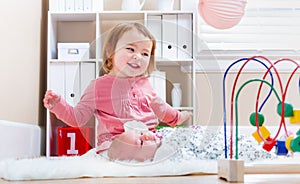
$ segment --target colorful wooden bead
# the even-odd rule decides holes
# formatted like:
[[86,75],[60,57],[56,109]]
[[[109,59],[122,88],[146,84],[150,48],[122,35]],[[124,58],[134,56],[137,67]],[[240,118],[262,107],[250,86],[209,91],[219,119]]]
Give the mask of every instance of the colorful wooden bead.
[[[263,138],[266,139],[270,136],[270,133],[266,127],[262,125],[262,126],[259,127],[259,130]],[[259,143],[263,141],[259,135],[258,131],[256,130],[252,135],[257,141]]]
[[252,113],[251,114],[249,119],[251,124],[251,125],[256,126],[256,113],[258,117],[258,125],[261,126],[263,125],[264,121],[264,117],[262,113],[258,112],[259,113],[254,112]]
[[285,145],[288,150],[291,151],[292,151],[290,144],[291,140],[295,139],[294,138],[294,136],[291,136],[287,137],[287,138],[285,142]]
[[300,128],[296,133],[296,135],[300,136]]
[[290,143],[290,147],[293,152],[300,152],[300,136],[297,136],[297,137],[291,140]]
[[275,153],[278,155],[287,155],[288,151],[288,149],[286,147],[286,141],[280,140],[278,140],[276,144],[276,149]]
[[[293,115],[293,107],[290,103],[286,102],[284,104],[284,117],[292,117]],[[277,112],[281,117],[282,113],[282,102],[280,102],[277,106]]]
[[293,116],[290,117],[290,122],[291,124],[300,123],[300,110],[294,110],[293,112]]
[[270,151],[271,151],[274,146],[275,146],[277,141],[276,140],[269,137],[270,138],[265,139],[268,141],[264,142],[263,149],[264,149],[269,152]]

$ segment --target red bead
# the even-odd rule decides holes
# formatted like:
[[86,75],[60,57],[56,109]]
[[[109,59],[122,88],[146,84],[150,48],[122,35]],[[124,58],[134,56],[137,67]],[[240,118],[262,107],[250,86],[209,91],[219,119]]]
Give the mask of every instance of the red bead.
[[85,153],[92,148],[90,144],[89,143],[91,132],[89,127],[58,127],[57,132],[58,130],[58,156],[70,156],[81,155]]
[[263,149],[264,149],[269,152],[270,151],[271,151],[274,146],[275,146],[277,141],[269,137],[268,139],[267,137],[265,144],[264,142]]

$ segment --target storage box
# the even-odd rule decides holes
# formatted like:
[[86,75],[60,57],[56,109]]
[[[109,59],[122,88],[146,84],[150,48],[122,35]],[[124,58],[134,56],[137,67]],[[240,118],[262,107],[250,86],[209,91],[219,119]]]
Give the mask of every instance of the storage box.
[[58,43],[58,60],[65,61],[84,61],[89,60],[89,50],[90,44],[88,43]]
[[0,120],[0,161],[5,159],[12,158],[27,158],[36,157],[41,155],[41,133],[42,133],[41,129],[38,125],[34,125],[21,122],[10,121],[6,120]]
[[69,156],[82,155],[92,148],[90,144],[90,139],[92,138],[91,133],[91,131],[89,127],[58,127],[57,132],[58,130],[58,156]]

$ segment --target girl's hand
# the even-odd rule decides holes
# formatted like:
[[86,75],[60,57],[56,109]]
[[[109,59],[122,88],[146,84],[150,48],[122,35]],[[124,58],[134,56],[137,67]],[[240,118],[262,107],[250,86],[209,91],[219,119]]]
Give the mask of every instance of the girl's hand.
[[184,122],[188,120],[192,117],[192,113],[187,111],[181,111],[180,114],[181,112],[180,117],[180,118],[178,122],[177,121],[177,125],[180,125]]
[[44,107],[48,109],[52,109],[60,100],[61,97],[55,93],[51,90],[47,90],[44,97],[43,101],[44,105]]

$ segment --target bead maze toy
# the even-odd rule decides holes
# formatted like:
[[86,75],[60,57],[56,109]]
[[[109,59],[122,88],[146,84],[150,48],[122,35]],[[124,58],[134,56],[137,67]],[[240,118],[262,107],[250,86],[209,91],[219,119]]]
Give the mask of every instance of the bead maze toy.
[[[218,160],[218,177],[226,180],[229,182],[244,182],[244,161],[238,159],[238,99],[242,90],[248,84],[256,82],[260,83],[257,93],[257,96],[255,104],[255,111],[250,114],[249,120],[251,125],[256,127],[256,131],[252,135],[258,143],[263,143],[262,148],[269,152],[275,147],[276,148],[275,153],[278,155],[286,155],[290,152],[300,152],[300,128],[296,133],[296,135],[292,135],[292,132],[288,131],[286,126],[285,119],[289,118],[290,124],[300,123],[300,109],[294,109],[293,105],[286,101],[286,96],[291,80],[300,68],[300,64],[291,59],[287,58],[279,59],[273,63],[267,58],[263,56],[252,56],[254,57],[240,59],[232,63],[227,69],[224,74],[223,81],[223,87],[224,133],[224,146],[225,158]],[[265,119],[261,110],[273,92],[278,100],[277,113],[281,117],[278,130],[275,136],[271,138],[271,133],[264,124]],[[226,77],[230,69],[237,63],[242,63],[242,64],[237,73],[231,91],[230,116],[229,147],[227,144],[227,125],[226,121],[227,117],[226,104],[226,91],[225,87],[226,81]],[[251,79],[242,84],[236,93],[237,82],[245,66],[251,62],[259,62],[266,70],[262,78]],[[284,87],[278,71],[276,67],[277,63],[287,62],[292,63],[295,67],[291,67],[292,71]],[[263,85],[267,85],[270,89],[262,104],[259,107],[259,99]],[[235,110],[235,159],[233,159],[233,137],[234,115]],[[275,72],[279,86],[280,94],[276,91],[276,89],[274,82],[274,77],[272,72]],[[282,128],[284,129],[285,134],[284,138],[277,139]],[[300,92],[300,76],[299,78],[298,87]],[[269,74],[270,82],[265,79]],[[229,159],[228,156],[228,149],[229,151]]]

